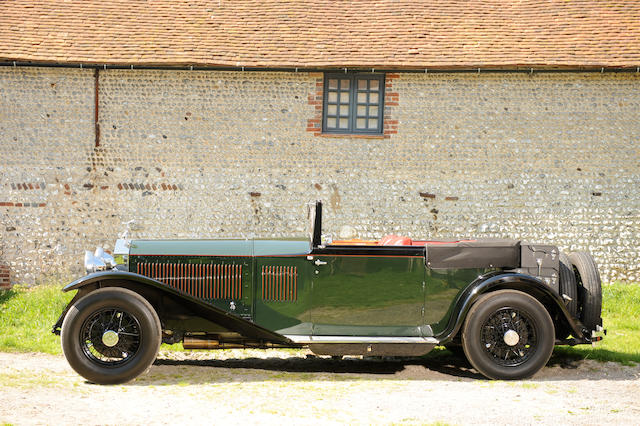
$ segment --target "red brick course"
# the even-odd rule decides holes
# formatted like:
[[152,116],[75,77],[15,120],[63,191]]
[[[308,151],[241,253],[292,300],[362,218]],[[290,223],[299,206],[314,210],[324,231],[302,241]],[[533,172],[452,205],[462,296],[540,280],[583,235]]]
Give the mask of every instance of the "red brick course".
[[0,264],[0,290],[4,290],[9,289],[11,288],[10,275],[10,269],[8,265]]
[[311,132],[316,136],[321,135],[322,129],[323,96],[324,78],[323,73],[312,73],[311,75],[316,78],[315,88],[316,88],[315,92],[308,95],[308,105],[314,106],[315,113],[313,118],[307,120],[307,124],[306,131]]
[[384,112],[383,133],[385,138],[390,138],[392,134],[397,134],[398,126],[398,121],[392,118],[393,107],[399,106],[399,94],[393,91],[393,81],[400,76],[394,73],[387,73],[385,76],[385,91]]
[[4,201],[6,202],[0,202],[0,207],[45,207],[47,203],[24,202],[26,203],[16,202],[8,202]]

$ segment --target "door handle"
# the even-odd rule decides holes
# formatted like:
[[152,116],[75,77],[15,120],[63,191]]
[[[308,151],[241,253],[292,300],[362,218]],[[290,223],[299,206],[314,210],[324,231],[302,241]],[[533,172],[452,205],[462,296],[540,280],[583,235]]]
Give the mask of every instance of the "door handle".
[[328,263],[323,261],[322,261],[318,259],[314,262],[316,266],[325,265]]

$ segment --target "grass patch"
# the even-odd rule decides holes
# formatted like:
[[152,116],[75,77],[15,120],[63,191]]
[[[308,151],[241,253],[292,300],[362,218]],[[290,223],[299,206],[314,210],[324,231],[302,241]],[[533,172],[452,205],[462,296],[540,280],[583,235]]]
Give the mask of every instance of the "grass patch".
[[581,345],[573,347],[557,347],[554,352],[554,356],[578,359],[591,359],[601,361],[612,361],[629,365],[640,362],[640,283],[617,283],[603,285],[603,324],[608,333],[601,342],[596,343],[594,347],[586,345]]
[[[63,293],[59,285],[41,285],[30,288],[16,285],[12,290],[0,291],[0,351],[43,352],[53,354],[61,354],[60,339],[49,331],[64,308],[73,296],[73,292]],[[627,364],[640,363],[640,283],[630,284],[617,282],[603,286],[603,317],[604,325],[608,330],[608,335],[594,347],[583,345],[572,347],[557,347],[554,352],[554,358],[585,359],[592,359],[600,361],[613,361]],[[182,344],[162,345],[162,350],[183,351]],[[441,350],[429,354],[433,357],[443,356],[450,357],[449,351]]]
[[526,382],[521,384],[521,387],[525,389],[535,389],[539,388],[540,385],[537,383],[530,383]]
[[56,321],[64,308],[72,298],[75,292],[63,293],[60,285],[42,285],[30,288],[15,285],[12,290],[0,291],[0,351],[42,352],[52,354],[61,354],[60,338],[51,333],[52,326]]
[[47,376],[35,374],[29,370],[24,372],[6,372],[0,375],[0,386],[8,388],[20,387],[21,388],[37,388],[64,385],[68,383],[66,379],[48,375]]

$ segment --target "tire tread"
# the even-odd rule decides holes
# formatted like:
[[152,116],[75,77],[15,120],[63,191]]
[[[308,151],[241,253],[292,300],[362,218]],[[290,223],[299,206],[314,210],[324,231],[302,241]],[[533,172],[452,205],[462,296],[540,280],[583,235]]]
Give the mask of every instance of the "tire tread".
[[[555,331],[552,319],[544,306],[535,298],[525,293],[515,290],[499,290],[481,296],[473,305],[467,314],[463,327],[462,338],[463,349],[468,360],[475,369],[488,378],[500,380],[517,380],[531,377],[546,365],[553,351],[555,339]],[[479,340],[479,329],[486,313],[482,311],[488,309],[490,310],[510,305],[519,305],[523,309],[529,309],[529,315],[537,316],[539,337],[539,347],[536,349],[537,353],[525,363],[515,367],[505,367],[496,365],[489,360],[484,353]]]
[[[91,382],[101,384],[114,384],[125,383],[146,372],[156,358],[162,338],[162,330],[160,321],[154,308],[146,299],[131,290],[117,287],[106,287],[91,292],[74,303],[68,311],[61,328],[61,342],[63,353],[72,368],[79,374]],[[111,368],[97,365],[88,359],[79,348],[78,332],[84,317],[90,314],[91,309],[96,309],[110,300],[112,304],[114,300],[122,303],[129,304],[146,316],[144,323],[147,323],[148,329],[142,332],[152,334],[143,340],[140,354],[136,355],[137,359],[125,365]]]
[[569,257],[575,271],[578,284],[579,318],[589,331],[594,330],[601,322],[602,296],[601,279],[595,261],[589,253],[585,252],[574,252]]
[[578,312],[578,293],[576,280],[571,261],[568,255],[562,253],[560,254],[559,273],[559,287],[560,297],[564,294],[572,299],[566,303],[566,306],[572,316],[577,318]]

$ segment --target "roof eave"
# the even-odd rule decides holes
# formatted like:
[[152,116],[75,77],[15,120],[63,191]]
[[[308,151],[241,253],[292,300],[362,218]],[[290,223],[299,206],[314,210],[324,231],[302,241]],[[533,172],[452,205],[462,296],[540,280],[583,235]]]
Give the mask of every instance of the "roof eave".
[[489,63],[471,64],[404,65],[400,64],[312,64],[308,65],[284,64],[246,64],[171,62],[138,61],[134,62],[118,62],[102,63],[86,61],[23,60],[25,59],[0,58],[0,66],[81,68],[124,69],[198,70],[237,71],[274,71],[297,72],[353,71],[372,72],[396,72],[429,73],[473,72],[477,73],[496,72],[604,72],[640,72],[640,64],[603,64],[597,63],[575,64],[494,64]]

